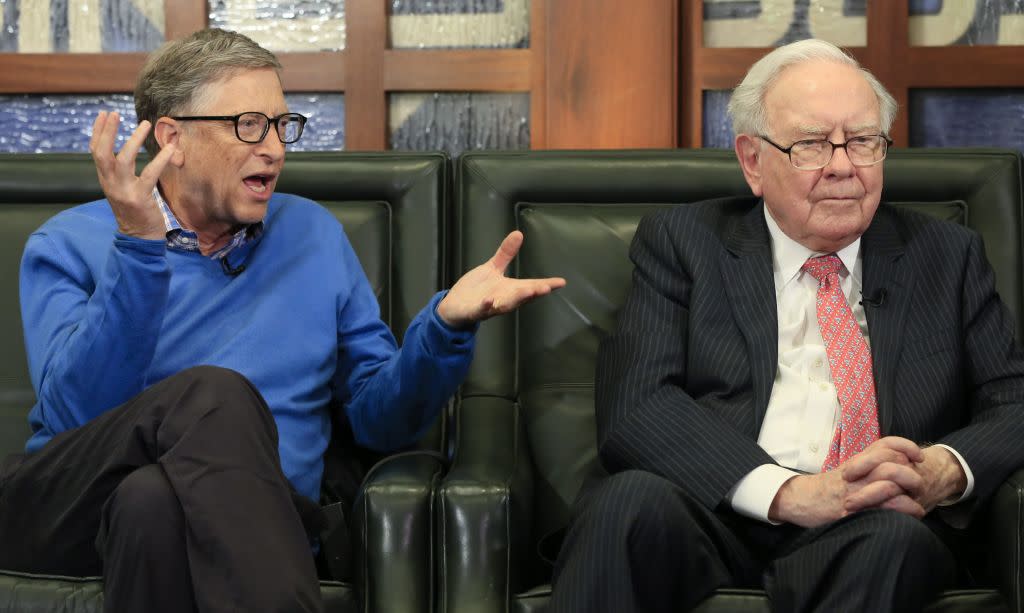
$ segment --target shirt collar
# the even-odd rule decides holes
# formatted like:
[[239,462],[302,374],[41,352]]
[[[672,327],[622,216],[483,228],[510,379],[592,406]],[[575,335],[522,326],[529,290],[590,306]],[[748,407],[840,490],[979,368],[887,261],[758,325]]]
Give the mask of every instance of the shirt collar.
[[[807,259],[818,256],[827,255],[827,253],[814,251],[795,241],[783,232],[768,210],[767,205],[763,209],[772,244],[773,268],[781,281],[780,287],[788,283],[797,276]],[[859,237],[851,243],[836,253],[842,262],[848,274],[852,274],[855,285],[860,287],[860,271],[858,266],[861,238]]]
[[154,187],[153,194],[157,204],[163,217],[166,230],[169,233],[175,230],[183,229],[182,227],[170,209],[167,203],[160,192],[158,187]]
[[[160,192],[158,187],[154,187],[153,194],[164,220],[166,231],[166,239],[168,248],[184,251],[191,251],[200,252],[197,234],[183,227],[178,221]],[[227,245],[209,255],[210,259],[218,259],[222,258],[235,249],[260,236],[263,232],[264,222],[260,222],[244,226],[235,233]]]

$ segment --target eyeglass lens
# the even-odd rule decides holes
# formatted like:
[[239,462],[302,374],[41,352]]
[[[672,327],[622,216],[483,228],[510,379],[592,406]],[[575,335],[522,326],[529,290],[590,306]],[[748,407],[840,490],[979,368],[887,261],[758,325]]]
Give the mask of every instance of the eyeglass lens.
[[[238,119],[237,124],[238,135],[241,140],[254,143],[262,140],[268,128],[269,118],[259,112],[243,113]],[[287,114],[282,116],[276,121],[278,135],[283,143],[291,143],[297,141],[301,135],[303,123],[297,114]]]
[[[885,157],[886,149],[886,141],[880,136],[869,136],[850,139],[846,145],[846,153],[854,165],[873,165]],[[834,154],[834,148],[830,142],[822,140],[798,143],[791,148],[792,161],[798,168],[809,167],[821,167],[827,164]]]

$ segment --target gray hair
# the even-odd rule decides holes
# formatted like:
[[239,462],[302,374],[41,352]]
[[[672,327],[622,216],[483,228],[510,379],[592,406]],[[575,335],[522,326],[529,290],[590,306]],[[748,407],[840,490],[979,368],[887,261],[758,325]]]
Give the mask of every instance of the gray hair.
[[272,68],[280,73],[281,65],[276,56],[242,34],[220,29],[204,29],[178,40],[169,42],[150,55],[139,76],[134,95],[138,121],[149,120],[154,127],[147,136],[145,143],[146,150],[154,155],[160,150],[155,137],[155,122],[161,117],[191,112],[206,93],[206,85],[242,70]]
[[777,48],[753,64],[740,84],[733,92],[728,105],[728,112],[732,120],[734,134],[768,135],[769,128],[764,99],[771,86],[785,69],[796,64],[811,61],[827,61],[847,65],[858,69],[871,87],[878,101],[880,114],[880,129],[883,134],[888,134],[897,111],[897,104],[894,98],[876,78],[843,50],[831,43],[815,39],[799,41]]

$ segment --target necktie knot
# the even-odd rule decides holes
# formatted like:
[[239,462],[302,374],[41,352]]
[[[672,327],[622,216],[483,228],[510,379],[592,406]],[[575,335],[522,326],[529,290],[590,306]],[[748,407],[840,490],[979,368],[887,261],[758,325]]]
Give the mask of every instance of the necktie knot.
[[805,263],[802,268],[820,283],[824,282],[829,275],[838,273],[842,265],[840,258],[834,254],[829,255],[809,258]]

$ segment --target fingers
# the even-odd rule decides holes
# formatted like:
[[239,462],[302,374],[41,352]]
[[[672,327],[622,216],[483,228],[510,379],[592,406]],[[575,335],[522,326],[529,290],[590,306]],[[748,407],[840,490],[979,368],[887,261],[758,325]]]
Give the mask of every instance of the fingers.
[[540,279],[506,279],[504,291],[492,298],[490,310],[494,314],[507,313],[538,297],[546,295],[566,285],[566,281],[562,277]]
[[902,453],[912,462],[921,462],[924,458],[923,450],[914,442],[905,438],[894,436],[887,436],[876,441],[868,448],[879,447],[889,448]]
[[862,452],[854,456],[840,468],[844,479],[849,482],[857,481],[869,474],[880,464],[888,462],[903,464],[921,462],[924,458],[922,450],[910,440],[899,437],[890,436],[878,440],[870,445]]
[[114,159],[113,146],[120,121],[118,113],[101,111],[94,122],[93,127],[93,133],[90,140],[90,151],[99,168],[105,172]]
[[906,495],[900,495],[892,498],[882,504],[881,508],[897,511],[915,517],[919,519],[924,517],[926,513],[924,507],[911,497]]
[[504,271],[515,257],[518,253],[523,241],[523,236],[522,232],[515,230],[507,235],[503,240],[497,251],[491,260],[492,264],[500,271]]
[[876,507],[897,496],[904,495],[904,490],[897,484],[891,481],[883,480],[870,483],[848,497],[844,503],[845,512],[852,513]]
[[123,163],[134,165],[135,159],[139,150],[143,144],[151,126],[149,121],[143,120],[125,143],[118,154],[118,160]]
[[158,180],[165,167],[166,167],[175,151],[175,145],[169,143],[163,147],[153,160],[148,163],[139,176],[140,179],[146,187],[151,190],[155,187]]
[[911,464],[910,460],[902,452],[882,447],[863,451],[847,461],[840,469],[843,479],[849,482],[857,481],[868,475],[879,466],[886,463],[899,464]]
[[924,485],[924,481],[920,474],[910,466],[901,464],[884,463],[871,472],[862,482],[852,484],[844,505],[847,511],[852,512],[878,506],[890,498],[904,494],[917,498],[922,492]]

